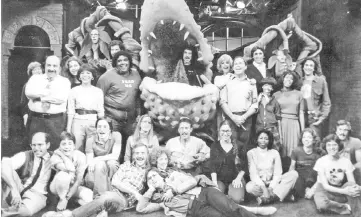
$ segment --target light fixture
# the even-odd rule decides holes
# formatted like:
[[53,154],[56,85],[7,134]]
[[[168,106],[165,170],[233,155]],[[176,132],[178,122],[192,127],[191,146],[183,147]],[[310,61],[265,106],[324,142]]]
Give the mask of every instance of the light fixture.
[[125,10],[127,9],[127,6],[125,2],[121,2],[116,4],[116,9]]
[[238,0],[236,3],[237,8],[241,9],[245,8],[246,5],[245,5],[244,1],[240,0]]

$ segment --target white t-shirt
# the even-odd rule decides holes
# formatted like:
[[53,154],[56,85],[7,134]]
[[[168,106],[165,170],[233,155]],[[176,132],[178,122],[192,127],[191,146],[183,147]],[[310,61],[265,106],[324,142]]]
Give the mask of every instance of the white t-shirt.
[[318,174],[323,173],[330,184],[331,184],[335,181],[332,182],[332,179],[334,179],[338,177],[340,178],[351,172],[355,169],[350,160],[346,158],[342,158],[342,157],[336,160],[331,158],[331,156],[327,155],[318,159],[315,164],[314,169],[314,170],[318,172]]

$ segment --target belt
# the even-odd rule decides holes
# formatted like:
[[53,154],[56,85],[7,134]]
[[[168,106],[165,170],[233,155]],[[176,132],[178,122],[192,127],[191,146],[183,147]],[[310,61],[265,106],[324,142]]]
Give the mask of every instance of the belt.
[[33,117],[46,118],[46,119],[51,118],[59,117],[63,116],[64,113],[59,113],[53,114],[45,113],[31,112],[31,113]]
[[195,195],[192,195],[190,198],[187,211],[187,214],[191,215],[191,211],[193,204],[193,203],[195,199]]
[[246,113],[246,111],[242,112],[232,112],[233,114],[238,115],[242,115]]
[[116,110],[121,111],[129,112],[130,110],[131,109],[123,108],[117,108],[109,105],[105,105],[105,106]]
[[97,111],[93,110],[78,109],[75,109],[75,112],[80,115],[93,114],[97,114]]
[[281,116],[282,118],[291,119],[298,120],[299,118],[296,114],[292,114],[282,113]]

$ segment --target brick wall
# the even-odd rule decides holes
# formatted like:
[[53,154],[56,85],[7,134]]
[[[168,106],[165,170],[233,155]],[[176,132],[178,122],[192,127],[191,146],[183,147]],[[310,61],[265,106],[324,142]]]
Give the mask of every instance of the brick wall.
[[328,129],[333,130],[336,121],[340,119],[346,119],[350,121],[353,128],[353,135],[361,138],[361,17],[354,17],[347,13],[348,9],[346,1],[330,0],[305,0],[303,6],[303,24],[302,28],[307,30],[310,33],[321,39],[324,44],[324,48],[321,57],[322,68],[329,84],[332,103],[332,110],[329,120]]

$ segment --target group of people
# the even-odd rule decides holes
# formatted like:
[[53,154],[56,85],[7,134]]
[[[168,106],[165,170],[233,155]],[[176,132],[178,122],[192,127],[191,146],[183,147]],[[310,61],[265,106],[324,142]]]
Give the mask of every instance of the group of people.
[[[46,58],[44,75],[40,63],[31,63],[28,68],[29,80],[24,86],[22,101],[24,106],[22,111],[31,149],[2,159],[3,204],[2,216],[32,216],[53,201],[47,198],[56,198],[56,211],[47,212],[43,216],[106,216],[108,212],[118,212],[135,207],[137,212],[147,213],[163,209],[166,215],[181,216],[241,216],[268,215],[276,212],[276,208],[263,206],[274,202],[295,201],[299,198],[313,198],[319,211],[328,211],[356,216],[361,216],[361,140],[350,136],[351,124],[344,120],[338,121],[334,132],[321,140],[322,124],[329,114],[331,103],[325,78],[317,73],[317,62],[308,58],[302,63],[303,77],[290,70],[275,78],[272,69],[268,69],[264,61],[264,49],[257,47],[252,49],[253,62],[249,64],[240,56],[233,58],[225,54],[218,59],[217,66],[219,73],[214,79],[214,83],[220,90],[219,108],[217,112],[217,137],[213,143],[208,145],[203,140],[192,135],[192,120],[182,116],[177,127],[179,135],[164,142],[160,142],[154,129],[152,117],[141,112],[139,93],[141,77],[132,63],[132,57],[120,43],[111,43],[109,49],[113,65],[100,77],[94,68],[72,56],[65,64],[69,77],[60,76],[60,59],[54,55]],[[207,85],[207,79],[191,67],[192,50],[185,49],[183,58],[188,78],[197,86]],[[256,198],[259,208],[239,205]],[[283,171],[283,160],[286,156],[292,159],[287,172]],[[81,206],[71,211],[67,209],[70,199]]]

